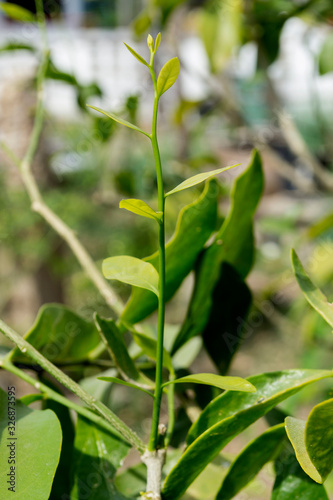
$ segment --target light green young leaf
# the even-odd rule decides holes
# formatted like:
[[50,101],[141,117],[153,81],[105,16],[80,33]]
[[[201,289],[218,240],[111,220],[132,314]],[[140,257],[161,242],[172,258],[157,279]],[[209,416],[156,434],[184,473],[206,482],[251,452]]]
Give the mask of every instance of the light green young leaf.
[[295,275],[297,281],[307,300],[316,311],[326,320],[329,325],[333,328],[333,304],[328,302],[326,296],[322,293],[320,289],[316,287],[309,277],[304,269],[302,264],[295,251],[292,249],[292,262]]
[[198,174],[186,180],[170,191],[165,194],[165,197],[170,196],[170,195],[175,193],[192,187],[203,182],[208,179],[217,175],[225,171],[235,167],[239,165],[240,164],[236,164],[231,166],[225,167],[211,171]]
[[159,97],[165,92],[174,84],[178,77],[180,70],[180,65],[179,61],[177,57],[175,57],[168,61],[162,68],[159,74],[157,81],[157,93]]
[[316,482],[321,484],[323,480],[320,475],[316,468],[312,462],[308,454],[305,443],[305,430],[306,422],[302,420],[292,417],[287,417],[285,421],[285,425],[287,434],[290,441],[295,451],[296,457],[303,470]]
[[124,42],[124,44],[129,51],[139,62],[148,67],[149,65],[144,59],[143,57],[139,55],[136,51]]
[[86,106],[90,108],[101,113],[115,121],[127,127],[137,131],[150,138],[150,135],[135,125],[113,114],[114,113],[107,112],[99,108],[89,105]]
[[138,199],[126,199],[120,201],[119,206],[121,208],[123,208],[129,211],[142,216],[153,219],[159,222],[161,221],[162,214],[156,212],[147,204],[143,201]]
[[154,398],[154,396],[152,393],[145,389],[132,383],[131,383],[115,377],[110,376],[108,377],[97,377],[98,379],[103,381],[115,383],[129,387],[139,390],[149,395]]
[[0,10],[1,10],[10,18],[16,21],[24,22],[28,22],[32,23],[36,22],[36,17],[33,13],[26,9],[16,4],[11,3],[7,3],[1,2],[0,5]]
[[200,373],[186,376],[164,383],[163,386],[164,387],[171,384],[184,383],[193,383],[214,386],[224,390],[233,391],[252,392],[256,392],[256,388],[251,383],[244,379],[239,377],[226,376],[222,376],[214,374],[208,373]]
[[333,429],[332,425],[333,419],[333,399],[330,399],[315,406],[310,413],[305,428],[305,442],[307,451],[312,462],[318,471],[324,482],[333,468]]
[[154,51],[155,54],[158,49],[161,41],[161,34],[160,31],[156,37]]
[[152,53],[154,49],[154,42],[153,38],[149,33],[147,39],[147,44],[150,51]]
[[102,266],[103,275],[108,279],[114,279],[134,286],[152,291],[158,298],[159,294],[158,289],[159,276],[157,271],[152,264],[131,256],[118,256],[114,257],[111,257],[104,260]]

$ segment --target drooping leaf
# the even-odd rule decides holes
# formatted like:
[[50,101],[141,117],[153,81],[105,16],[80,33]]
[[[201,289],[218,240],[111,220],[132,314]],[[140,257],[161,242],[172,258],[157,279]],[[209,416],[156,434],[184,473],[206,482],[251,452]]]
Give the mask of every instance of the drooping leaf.
[[279,451],[286,436],[284,424],[280,424],[270,428],[248,444],[236,458],[228,470],[227,474],[224,479],[221,488],[216,496],[216,500],[230,500],[249,483],[252,481],[266,463],[274,459]]
[[120,200],[119,207],[139,215],[156,220],[157,222],[161,221],[162,214],[156,212],[147,204],[144,201],[136,199],[128,199],[124,200]]
[[137,131],[148,137],[150,137],[150,135],[135,125],[113,114],[114,113],[107,112],[99,108],[89,105],[86,106],[97,111],[101,113],[115,121],[127,127]]
[[159,277],[158,273],[153,265],[140,259],[129,256],[118,256],[114,257],[111,257],[104,260],[102,266],[103,275],[108,279],[115,279],[133,286],[146,289],[154,293],[158,297],[159,293],[158,288]]
[[171,384],[186,383],[191,383],[207,385],[214,386],[224,390],[233,391],[251,392],[255,392],[257,390],[251,383],[244,379],[239,377],[226,376],[222,376],[210,373],[199,373],[195,374],[186,376],[164,383],[163,387],[167,386]]
[[16,4],[11,3],[7,2],[6,3],[2,2],[0,4],[0,10],[1,10],[10,18],[16,21],[23,22],[27,22],[32,23],[36,22],[36,16],[30,11]]
[[258,390],[254,393],[236,393],[229,391],[214,399],[205,409],[190,430],[187,441],[189,445],[185,452],[166,478],[163,489],[163,500],[176,500],[181,497],[188,487],[201,472],[233,438],[281,402],[299,391],[304,387],[321,379],[333,376],[333,372],[326,370],[285,370],[287,371],[269,373],[253,376],[248,379]]
[[322,293],[320,289],[315,286],[309,277],[304,269],[300,260],[294,250],[292,250],[292,262],[295,275],[297,281],[307,300],[311,305],[327,322],[333,329],[333,304],[328,302],[326,296]]
[[134,49],[124,42],[124,44],[129,51],[139,62],[148,67],[149,65],[142,56],[139,55]]
[[[245,336],[250,334],[249,329],[250,327],[245,321],[252,302],[251,292],[234,267],[225,262],[221,265],[221,273],[212,295],[212,306],[209,319],[202,333],[205,348],[221,374],[225,374],[229,367],[233,357],[240,346]],[[187,343],[184,350],[188,345]]]
[[180,65],[179,61],[177,57],[175,57],[168,61],[162,68],[159,74],[157,81],[157,93],[159,97],[170,88],[174,84],[178,77],[180,70]]
[[318,483],[323,483],[322,478],[313,464],[308,454],[305,443],[305,428],[306,422],[302,420],[295,418],[291,417],[287,417],[285,421],[285,425],[287,434],[292,445],[295,451],[296,457],[299,463],[306,474],[312,479]]
[[293,500],[297,499],[304,500],[329,500],[329,499],[324,487],[313,481],[304,472],[299,465],[292,451],[286,449],[278,458],[275,463],[276,475],[276,479],[273,490],[271,500]]
[[134,384],[115,377],[110,376],[108,377],[98,377],[98,380],[115,383],[122,385],[139,390],[149,395],[154,398],[154,395],[150,392],[139,386]]
[[323,481],[325,481],[328,475],[333,469],[333,431],[332,427],[333,417],[333,399],[330,399],[315,406],[310,413],[305,426],[305,442],[307,451],[312,462],[318,471]]
[[130,448],[123,441],[119,440],[96,425],[89,422],[80,416],[78,416],[74,446],[74,452],[72,462],[72,481],[71,500],[81,500],[84,498],[89,498],[89,500],[126,500],[116,489],[114,483],[115,474],[117,470],[121,465]]
[[[131,328],[131,333],[134,340],[137,345],[142,349],[143,353],[151,359],[156,360],[157,346],[157,341],[154,339],[140,332],[138,332]],[[165,348],[163,351],[163,364],[165,368],[168,368],[169,372],[173,372],[173,367],[171,357],[168,351]]]
[[[193,268],[198,256],[206,242],[215,228],[217,212],[217,201],[219,190],[217,183],[214,179],[205,185],[203,192],[199,198],[192,203],[182,209],[179,215],[175,232],[166,246],[166,287],[165,294],[167,302],[172,297],[177,290],[184,279]],[[156,297],[142,289],[133,289],[131,297],[123,312],[121,319],[125,322],[134,324],[142,320],[154,311],[157,307],[158,303]],[[158,268],[158,252],[144,259],[156,268]]]
[[[88,322],[66,307],[60,304],[46,304],[40,308],[34,324],[24,337],[30,343],[48,359],[56,364],[79,362],[94,357],[94,353],[98,350],[100,343],[98,331],[92,322]],[[15,348],[8,357],[12,362],[31,363],[30,358],[25,356],[18,348]]]
[[[17,400],[15,406],[15,431],[8,427],[8,412],[8,395],[0,389],[0,433],[1,437],[0,448],[0,497],[4,499],[15,498],[19,500],[44,500],[49,498],[53,479],[59,462],[62,440],[62,436],[60,424],[54,412],[50,410],[43,411],[30,409]],[[15,472],[14,484],[6,483],[12,479],[7,475],[11,472]],[[15,462],[8,463],[10,455]],[[10,486],[15,489],[9,491]],[[8,433],[13,431],[14,435]]]
[[186,318],[172,349],[172,355],[190,339],[196,335],[202,333],[209,319],[212,308],[213,294],[219,278],[222,264],[226,262],[233,266],[243,280],[252,268],[254,257],[253,226],[253,217],[263,190],[263,175],[260,157],[258,152],[254,151],[249,167],[236,180],[231,193],[232,204],[228,214],[216,236],[214,241],[204,252],[196,269],[196,282]]
[[318,62],[318,66],[320,75],[324,75],[328,73],[333,71],[333,61],[332,57],[333,47],[333,38],[332,33],[330,33],[324,42],[321,48],[319,55]]
[[173,189],[165,194],[165,198],[175,193],[192,187],[220,174],[221,173],[235,167],[240,164],[236,164],[234,165],[225,167],[211,171],[198,174],[189,178],[181,183]]
[[122,334],[115,323],[112,319],[109,320],[102,318],[95,313],[95,321],[98,329],[108,349],[113,360],[122,376],[125,380],[139,384],[147,388],[153,386],[153,382],[137,369],[129,354]]

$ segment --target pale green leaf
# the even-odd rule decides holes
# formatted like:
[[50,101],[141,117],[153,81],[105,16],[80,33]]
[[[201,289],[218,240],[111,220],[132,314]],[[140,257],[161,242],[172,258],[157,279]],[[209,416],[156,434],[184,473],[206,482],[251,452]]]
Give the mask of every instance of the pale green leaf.
[[10,18],[16,21],[33,23],[36,22],[36,18],[34,14],[28,10],[16,4],[10,3],[2,3],[4,2],[0,3],[0,9]]
[[153,292],[158,297],[159,294],[158,289],[159,276],[157,271],[152,264],[149,263],[137,258],[129,256],[117,256],[115,257],[111,257],[104,260],[102,266],[103,275],[108,279],[114,279],[137,287],[146,289]]
[[175,57],[168,61],[162,68],[159,74],[157,81],[157,93],[159,97],[170,88],[174,84],[178,77],[180,70],[180,65],[179,61],[177,57]]
[[139,390],[149,395],[154,398],[154,395],[150,392],[139,386],[134,384],[115,377],[110,376],[108,377],[97,377],[98,379],[103,381],[115,383],[129,387]]
[[141,56],[132,48],[124,42],[124,44],[129,51],[139,62],[148,67],[149,65],[142,56]]
[[137,131],[141,133],[150,138],[150,135],[135,125],[123,119],[112,113],[108,112],[105,111],[99,108],[89,105],[86,106],[88,107],[103,114],[113,120],[127,127]]
[[312,462],[318,471],[324,482],[333,468],[333,428],[332,424],[333,420],[333,399],[330,399],[315,406],[310,413],[305,428],[305,442],[307,451]]
[[292,249],[292,262],[295,275],[297,281],[307,300],[318,313],[326,320],[329,325],[333,328],[333,304],[328,302],[326,296],[322,293],[320,289],[316,287],[307,274],[302,264],[295,251]]
[[154,51],[155,54],[158,49],[161,41],[161,34],[160,31],[156,37]]
[[287,417],[285,421],[285,425],[287,434],[290,441],[295,451],[296,457],[303,470],[315,481],[318,483],[322,483],[323,481],[319,473],[314,465],[311,460],[307,452],[305,442],[305,428],[306,422],[302,420],[292,417]]
[[239,165],[240,164],[236,164],[234,165],[225,167],[211,171],[198,174],[188,179],[181,183],[173,189],[165,194],[165,198],[166,197],[177,192],[190,188],[207,180],[225,171],[235,167]]
[[163,386],[164,387],[171,384],[184,383],[193,383],[214,386],[224,390],[233,391],[252,392],[256,392],[256,388],[251,383],[244,379],[239,377],[226,376],[222,376],[214,374],[208,373],[200,373],[186,376],[164,383]]
[[160,222],[163,214],[156,212],[147,204],[143,201],[138,199],[126,199],[120,201],[119,206],[121,208],[123,208],[129,211],[142,216],[153,219]]

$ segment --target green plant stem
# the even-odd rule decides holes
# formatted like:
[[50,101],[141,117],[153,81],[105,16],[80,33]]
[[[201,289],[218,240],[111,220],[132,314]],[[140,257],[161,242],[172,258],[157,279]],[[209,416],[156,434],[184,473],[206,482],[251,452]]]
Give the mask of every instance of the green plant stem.
[[159,233],[158,237],[159,249],[159,291],[158,314],[157,349],[156,364],[155,387],[155,394],[152,419],[152,426],[148,448],[151,452],[157,448],[158,438],[158,430],[162,393],[163,359],[164,332],[165,310],[165,200],[161,161],[157,137],[157,123],[158,105],[159,97],[157,91],[157,82],[155,73],[153,67],[154,55],[152,55],[149,69],[151,74],[154,87],[154,103],[151,140],[156,169],[158,192],[158,209],[162,216],[159,225]]
[[[168,400],[168,424],[167,431],[165,439],[165,446],[167,447],[170,443],[174,431],[175,421],[175,407],[174,403],[175,393],[175,384],[171,384],[168,388],[167,396]],[[174,374],[170,374],[170,376],[169,380],[175,380],[175,374],[173,373]]]
[[0,318],[0,331],[18,347],[23,352],[31,358],[65,387],[75,394],[93,410],[95,411],[115,428],[121,435],[124,439],[141,452],[145,450],[145,445],[132,429],[131,429],[108,408],[102,403],[94,398],[83,390],[80,386],[48,360],[38,351],[5,323]]

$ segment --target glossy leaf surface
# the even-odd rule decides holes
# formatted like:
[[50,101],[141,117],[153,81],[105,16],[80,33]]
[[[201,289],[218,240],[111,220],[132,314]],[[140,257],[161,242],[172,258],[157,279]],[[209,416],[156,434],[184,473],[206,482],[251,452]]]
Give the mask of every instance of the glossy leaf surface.
[[89,498],[89,500],[123,500],[124,498],[116,489],[114,483],[115,474],[130,449],[125,443],[113,436],[94,424],[92,424],[80,416],[78,416],[74,446],[74,452],[72,462],[72,483],[71,500],[81,500],[84,498]]
[[98,377],[98,380],[114,383],[115,383],[129,387],[135,389],[140,390],[140,391],[145,393],[152,397],[154,397],[154,395],[150,392],[146,390],[141,387],[129,382],[127,382],[118,378],[110,376],[108,377]]
[[[60,304],[48,304],[41,307],[38,313],[35,323],[27,333],[24,338],[37,349],[48,359],[54,363],[72,363],[85,360],[94,356],[94,352],[100,344],[100,340],[98,332],[94,324],[85,320],[66,307]],[[10,361],[31,363],[31,359],[27,357],[16,347],[10,355]]]
[[158,297],[159,294],[158,287],[159,278],[158,273],[153,265],[140,259],[129,256],[117,256],[115,257],[111,257],[104,260],[102,266],[103,275],[108,279],[114,279],[131,285],[137,287],[146,289],[154,293]]
[[239,165],[240,164],[229,166],[211,171],[198,174],[188,179],[181,183],[173,189],[165,194],[165,197],[183,190],[190,188],[203,182],[211,178]]
[[[17,400],[15,405],[16,419],[16,429],[13,437],[8,434],[8,395],[0,389],[0,433],[1,437],[0,448],[0,498],[5,499],[14,498],[18,500],[45,500],[49,498],[52,484],[59,460],[62,441],[62,434],[60,424],[54,412],[50,410],[41,411],[28,408]],[[6,489],[12,486],[8,481],[11,466],[15,466],[15,493]],[[11,450],[15,457],[15,464],[9,464],[8,460]]]
[[23,22],[27,22],[32,23],[36,22],[36,16],[30,11],[16,4],[7,2],[6,3],[2,2],[0,4],[0,10],[1,10],[10,18],[16,21]]
[[120,200],[119,207],[127,210],[134,213],[148,218],[153,219],[159,222],[161,219],[161,215],[156,212],[147,204],[144,201],[136,199],[128,199],[124,200]]
[[228,214],[216,236],[214,241],[205,251],[199,263],[196,273],[196,284],[185,321],[173,346],[172,354],[195,335],[202,333],[209,319],[212,308],[214,290],[217,286],[223,262],[231,264],[238,273],[241,279],[245,278],[252,267],[254,256],[253,229],[253,217],[263,190],[263,173],[259,154],[254,151],[249,167],[236,180],[231,193],[232,204]]
[[138,54],[134,49],[124,42],[124,44],[129,51],[139,62],[148,67],[149,66],[147,62],[145,61],[143,57]]
[[159,74],[157,81],[157,93],[159,97],[170,88],[174,84],[178,77],[180,70],[180,65],[179,61],[177,57],[175,57],[168,61],[162,68]]
[[121,118],[114,114],[113,113],[107,112],[99,108],[89,105],[86,106],[90,108],[101,113],[115,121],[127,127],[137,131],[147,136],[148,137],[150,137],[148,133],[147,133],[135,125]]
[[318,471],[324,482],[328,475],[333,469],[333,428],[332,424],[333,420],[333,399],[330,399],[319,404],[312,409],[306,423],[305,432],[305,442],[307,451],[312,462]]
[[223,481],[222,486],[217,495],[215,500],[230,500],[251,481],[252,481],[266,463],[274,459],[280,448],[286,435],[284,424],[280,424],[270,428],[246,446],[231,465]]
[[207,385],[213,386],[225,390],[231,391],[254,392],[257,390],[255,388],[251,383],[244,379],[239,377],[225,376],[220,376],[215,374],[209,373],[197,373],[199,374],[188,375],[166,383],[162,386],[167,386],[171,384],[186,383],[191,383]]
[[[217,212],[217,201],[219,189],[215,179],[206,184],[203,192],[199,198],[182,209],[179,215],[176,227],[174,234],[166,246],[166,302],[170,299],[177,290],[184,279],[193,268],[198,256],[206,242],[215,228]],[[158,303],[156,297],[142,289],[134,289],[122,315],[122,321],[134,324],[142,320],[154,311],[157,307]],[[158,252],[144,259],[156,268],[158,268]]]
[[254,393],[236,393],[229,391],[223,394],[211,402],[201,414],[199,418],[193,425],[188,435],[188,447],[185,452],[167,477],[163,489],[163,500],[176,500],[181,497],[188,487],[200,473],[214,458],[234,437],[277,405],[309,384],[325,378],[333,376],[333,372],[326,370],[285,370],[287,371],[269,373],[253,376],[248,379],[258,390]]
[[295,251],[292,249],[292,262],[295,275],[297,281],[307,300],[312,306],[327,322],[333,329],[333,304],[328,302],[326,296],[322,293],[320,289],[315,286],[307,274],[302,264]]

